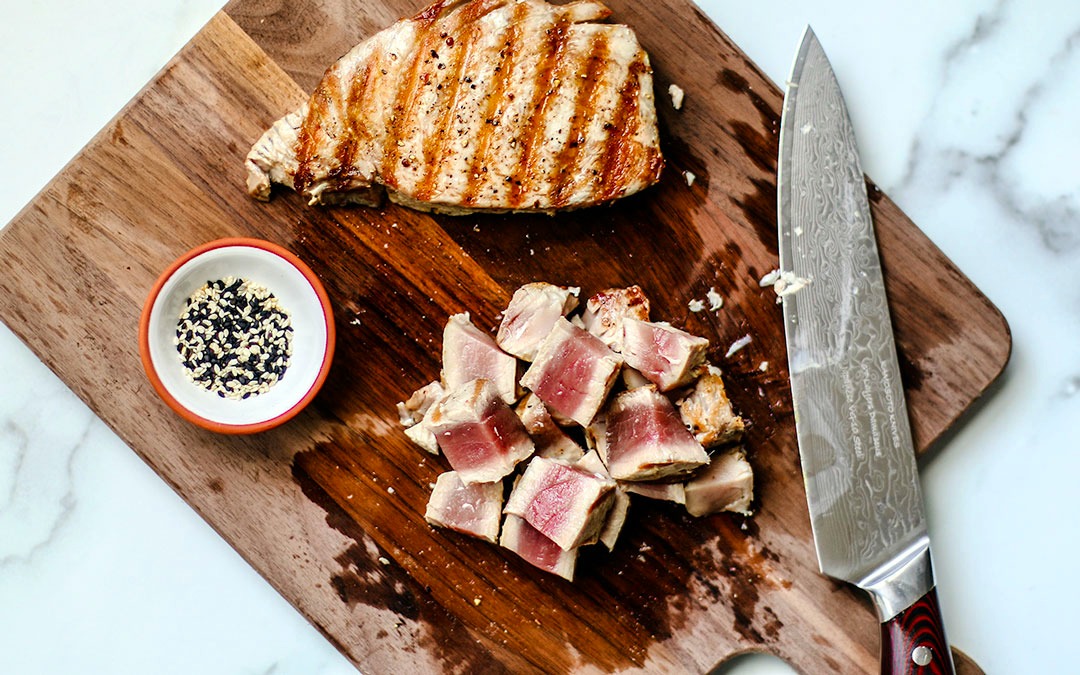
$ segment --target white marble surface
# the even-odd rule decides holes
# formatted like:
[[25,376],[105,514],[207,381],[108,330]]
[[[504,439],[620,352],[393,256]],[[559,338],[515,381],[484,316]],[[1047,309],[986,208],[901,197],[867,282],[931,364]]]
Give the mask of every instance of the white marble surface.
[[[868,3],[857,0],[779,0],[737,3],[706,0],[702,6],[776,82],[784,82],[802,26],[811,22],[835,65],[856,125],[866,170],[1007,315],[1015,339],[1013,358],[999,390],[922,471],[942,601],[951,638],[991,673],[1069,673],[1076,669],[1072,642],[1080,591],[1070,580],[1080,548],[1080,433],[1075,421],[1080,410],[1080,267],[1080,172],[1074,166],[1080,151],[1080,4],[1073,0],[971,0]],[[347,674],[352,667],[83,405],[5,326],[0,329],[0,672],[16,674],[89,673],[202,673]],[[0,223],[6,223],[218,8],[216,0],[108,0],[84,4],[69,1],[7,6],[0,27],[0,106],[9,121],[0,138]],[[760,656],[737,661],[730,673],[787,673],[788,667]]]

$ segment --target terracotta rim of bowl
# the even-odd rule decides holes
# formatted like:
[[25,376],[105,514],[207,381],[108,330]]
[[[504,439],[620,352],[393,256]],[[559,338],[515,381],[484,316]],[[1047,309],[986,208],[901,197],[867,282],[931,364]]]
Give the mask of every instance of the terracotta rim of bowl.
[[[144,304],[140,318],[139,331],[139,348],[142,364],[149,380],[157,393],[165,403],[184,419],[196,425],[214,432],[226,434],[251,434],[271,429],[284,423],[300,412],[315,396],[325,382],[334,353],[336,342],[336,334],[331,305],[324,287],[312,270],[294,254],[280,246],[264,240],[237,237],[214,240],[190,250],[171,264],[156,280]],[[323,312],[326,329],[326,342],[324,355],[316,380],[302,398],[286,411],[265,421],[247,424],[227,424],[211,420],[196,414],[177,401],[164,385],[157,373],[150,356],[149,339],[149,326],[152,309],[164,285],[180,267],[196,257],[209,251],[229,247],[244,247],[260,249],[280,257],[301,272],[318,296]]]

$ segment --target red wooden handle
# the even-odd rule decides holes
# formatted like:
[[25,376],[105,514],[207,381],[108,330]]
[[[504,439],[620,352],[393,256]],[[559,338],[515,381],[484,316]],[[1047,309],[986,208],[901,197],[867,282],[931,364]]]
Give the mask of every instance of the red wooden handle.
[[898,615],[882,625],[882,675],[951,675],[955,673],[935,590],[931,589],[924,596]]

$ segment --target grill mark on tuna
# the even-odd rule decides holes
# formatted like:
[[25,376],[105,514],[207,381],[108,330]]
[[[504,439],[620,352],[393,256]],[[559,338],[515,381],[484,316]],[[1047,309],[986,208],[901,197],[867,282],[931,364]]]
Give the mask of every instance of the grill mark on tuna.
[[[456,58],[448,55],[449,63],[442,85],[442,89],[436,91],[436,118],[433,126],[428,130],[423,142],[423,159],[425,171],[415,190],[415,198],[424,201],[430,201],[433,193],[433,187],[442,169],[441,164],[443,157],[447,154],[448,144],[458,141],[449,131],[456,111],[465,89],[462,79],[462,75],[473,41],[474,31],[470,31],[468,39],[462,37],[458,39],[454,48],[447,48],[444,41],[441,49],[458,49],[463,52]],[[439,58],[433,58],[434,63],[443,63],[443,57],[441,53]]]
[[530,118],[522,136],[524,145],[522,157],[516,172],[512,177],[509,205],[516,209],[522,205],[523,196],[535,189],[533,178],[536,170],[534,163],[543,153],[543,136],[546,125],[547,107],[554,98],[553,94],[558,84],[552,80],[552,75],[557,68],[568,38],[570,22],[564,15],[551,27],[546,30],[546,51],[542,64],[536,68],[535,87],[530,104],[524,111]]
[[311,97],[308,113],[298,131],[296,154],[298,165],[294,178],[295,190],[305,194],[313,182],[313,164],[316,159],[313,155],[318,147],[318,137],[336,105],[340,110],[341,103],[339,94],[340,88],[340,81],[335,70],[330,69]]
[[[505,104],[507,100],[507,87],[512,78],[515,69],[517,49],[522,40],[521,30],[529,9],[528,3],[520,3],[514,8],[509,31],[500,54],[500,63],[493,75],[476,141],[476,148],[468,169],[468,177],[477,176],[491,159],[491,145],[497,126],[496,114],[500,112],[500,104]],[[485,181],[477,180],[468,180],[462,198],[462,203],[470,206],[476,203],[478,194]]]
[[563,207],[568,203],[578,179],[578,175],[583,146],[588,142],[587,133],[589,124],[596,112],[595,97],[598,91],[602,91],[601,77],[606,67],[609,54],[609,44],[605,34],[599,32],[592,41],[584,78],[579,84],[570,129],[564,146],[555,160],[553,168],[553,175],[555,186],[552,192],[552,206]]
[[[416,171],[418,162],[430,164],[425,170],[429,173],[437,163],[427,162],[426,158],[402,158],[397,140],[404,139],[412,121],[421,122],[419,107],[421,95],[426,89],[429,76],[424,67],[437,68],[439,49],[446,47],[445,38],[478,21],[480,17],[505,4],[506,0],[476,1],[468,2],[464,8],[451,14],[446,21],[442,21],[444,9],[448,11],[459,4],[458,0],[450,0],[433,7],[417,16],[416,20],[420,25],[415,42],[418,46],[412,54],[408,76],[400,81],[393,108],[382,155],[381,172],[382,181],[388,188],[397,189],[401,186],[396,174],[400,167]],[[433,143],[432,149],[439,144],[429,133],[425,139],[423,151],[428,157],[429,141]],[[452,90],[446,94],[452,95],[461,84],[454,78],[447,78]],[[463,59],[456,59],[452,65],[459,72],[463,65]]]
[[364,119],[365,109],[364,103],[374,67],[374,60],[367,60],[361,73],[351,83],[347,97],[340,107],[342,135],[338,142],[335,155],[338,164],[328,172],[327,178],[335,183],[334,188],[340,190],[347,189],[359,173],[356,160],[361,141],[359,133],[364,133],[357,122],[358,119]]
[[421,21],[418,14],[418,21],[421,25],[417,32],[414,49],[405,76],[400,79],[388,120],[379,169],[380,180],[388,188],[397,189],[399,185],[397,174],[399,164],[408,169],[412,163],[410,159],[401,157],[399,142],[406,137],[405,132],[414,116],[423,88],[420,84],[421,72],[429,59],[430,53],[436,46],[438,38],[437,21]]
[[640,76],[649,70],[640,56],[629,65],[627,77],[619,93],[620,102],[603,150],[604,163],[599,184],[602,189],[597,201],[608,201],[618,197],[625,187],[622,182],[631,163],[631,159],[637,144],[634,138],[639,128],[640,120],[638,115],[640,87]]
[[[505,4],[503,0],[495,0],[490,2],[474,1],[461,11],[457,22],[439,33],[441,44],[435,53],[444,49],[450,64],[449,70],[443,81],[443,89],[438,92],[436,107],[438,114],[434,127],[429,131],[424,143],[425,174],[418,184],[414,196],[421,201],[430,201],[436,181],[440,176],[443,159],[451,151],[450,144],[461,140],[449,134],[451,124],[462,100],[468,99],[474,90],[475,83],[464,81],[463,73],[475,46],[483,39],[478,22],[480,18]],[[468,30],[466,34],[460,36],[455,40],[453,34],[464,27]]]

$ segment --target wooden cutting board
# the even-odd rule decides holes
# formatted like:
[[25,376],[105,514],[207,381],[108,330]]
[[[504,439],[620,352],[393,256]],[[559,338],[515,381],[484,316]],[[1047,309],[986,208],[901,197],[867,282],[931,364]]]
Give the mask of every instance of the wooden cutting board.
[[[804,672],[868,673],[878,666],[878,627],[870,606],[856,590],[824,579],[817,571],[795,443],[779,307],[756,280],[777,265],[775,171],[781,93],[701,12],[686,0],[614,0],[615,19],[634,26],[652,57],[668,168],[661,185],[615,206],[550,218],[539,216],[434,217],[398,208],[309,208],[291,193],[262,204],[245,195],[242,156],[266,126],[299,103],[331,62],[358,40],[421,8],[417,0],[338,0],[286,3],[237,0],[216,16],[0,235],[0,317],[106,422],[356,665],[367,673],[582,671],[702,672],[744,650],[771,651]],[[654,298],[654,314],[713,339],[712,358],[724,368],[735,406],[751,423],[746,443],[757,474],[756,516],[690,519],[674,506],[639,502],[614,553],[586,553],[574,584],[540,573],[495,546],[429,528],[422,518],[429,485],[446,466],[408,443],[395,421],[394,403],[438,375],[441,328],[448,315],[465,310],[489,328],[517,284],[536,279],[582,286],[585,292],[637,282]],[[319,273],[332,299],[340,337],[333,372],[313,406],[285,427],[253,437],[222,437],[186,424],[157,399],[142,373],[136,346],[138,311],[154,279],[168,263],[195,244],[233,235],[264,237],[290,248]],[[1000,314],[884,194],[870,186],[916,444],[925,452],[1001,372],[1010,350],[1009,330]],[[720,312],[689,313],[686,303],[714,287],[726,300]],[[685,108],[676,113],[662,94],[673,80],[687,91]],[[731,358],[723,358],[729,344],[747,334],[754,341]],[[683,169],[698,178],[688,187]]]

